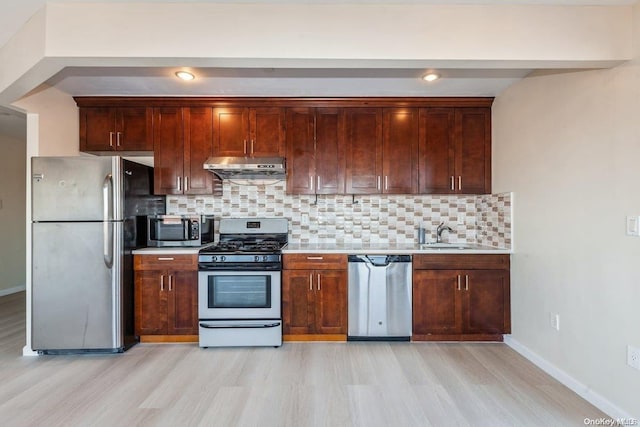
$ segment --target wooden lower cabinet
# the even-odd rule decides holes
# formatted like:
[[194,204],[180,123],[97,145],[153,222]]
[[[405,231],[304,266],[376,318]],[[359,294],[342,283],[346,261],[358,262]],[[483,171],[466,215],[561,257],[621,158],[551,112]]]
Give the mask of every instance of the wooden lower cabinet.
[[347,326],[347,280],[346,255],[309,255],[310,260],[306,260],[307,255],[285,255],[285,269],[283,273],[282,295],[283,305],[283,332],[286,340],[346,340]]
[[510,333],[510,305],[509,256],[481,255],[415,255],[414,260],[413,287],[413,340],[483,340],[502,341],[504,333]]
[[142,341],[197,341],[198,329],[197,284],[198,277],[197,268],[197,255],[164,255],[160,256],[144,255],[136,255],[134,259],[135,281],[135,331]]

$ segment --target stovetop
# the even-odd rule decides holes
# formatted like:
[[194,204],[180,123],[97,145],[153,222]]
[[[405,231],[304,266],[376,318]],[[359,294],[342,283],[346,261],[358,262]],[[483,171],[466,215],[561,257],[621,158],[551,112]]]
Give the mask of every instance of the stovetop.
[[281,269],[281,251],[287,245],[288,235],[288,220],[284,218],[244,218],[232,219],[222,218],[220,222],[220,237],[218,242],[201,250],[198,257],[199,269],[203,270],[220,269],[236,269],[240,270],[261,268],[262,269]]
[[263,240],[257,241],[253,239],[248,241],[244,240],[230,240],[226,241],[222,240],[211,246],[206,247],[199,252],[202,254],[251,254],[280,253],[287,243],[282,241],[274,240]]

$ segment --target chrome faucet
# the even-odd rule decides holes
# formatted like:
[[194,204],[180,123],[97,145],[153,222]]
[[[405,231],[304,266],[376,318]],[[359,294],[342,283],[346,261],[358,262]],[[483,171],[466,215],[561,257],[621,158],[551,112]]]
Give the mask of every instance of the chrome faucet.
[[444,231],[453,232],[453,229],[448,226],[447,227],[443,221],[437,228],[436,231],[436,243],[441,243],[442,241],[442,234]]

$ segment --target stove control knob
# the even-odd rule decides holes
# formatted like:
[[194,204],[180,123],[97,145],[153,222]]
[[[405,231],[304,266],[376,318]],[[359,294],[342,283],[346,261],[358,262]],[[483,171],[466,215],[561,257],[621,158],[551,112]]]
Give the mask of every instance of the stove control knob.
[[212,262],[216,262],[217,260],[217,256],[213,255],[215,256],[212,256]]
[[255,262],[259,262],[260,260],[260,256],[258,256],[256,255],[254,259],[255,259]]
[[223,256],[220,256],[220,261],[223,262],[224,262],[226,258],[223,254]]
[[264,255],[263,258],[263,262],[266,262],[268,260],[268,256]]

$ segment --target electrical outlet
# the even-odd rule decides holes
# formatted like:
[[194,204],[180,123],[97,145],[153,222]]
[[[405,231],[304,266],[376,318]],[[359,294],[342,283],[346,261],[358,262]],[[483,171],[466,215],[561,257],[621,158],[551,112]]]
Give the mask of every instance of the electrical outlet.
[[309,225],[309,215],[305,213],[301,215],[301,225]]
[[559,331],[560,327],[560,325],[559,314],[555,313],[550,313],[550,326],[557,331]]
[[628,344],[627,349],[627,364],[632,367],[636,369],[640,370],[640,349],[634,347]]
[[465,215],[463,213],[459,213],[457,216],[457,224],[460,225],[464,225],[465,223]]

